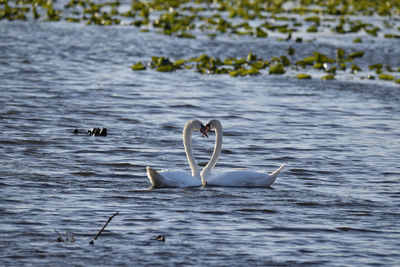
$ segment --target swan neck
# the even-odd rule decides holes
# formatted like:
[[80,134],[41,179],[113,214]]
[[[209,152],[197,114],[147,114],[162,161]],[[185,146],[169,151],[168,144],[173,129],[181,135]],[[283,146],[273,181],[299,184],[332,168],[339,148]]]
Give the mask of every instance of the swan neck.
[[193,176],[200,179],[200,174],[193,154],[192,147],[192,138],[191,140],[194,125],[191,120],[191,122],[186,123],[183,133],[183,141],[187,158],[191,169],[192,175]]
[[219,121],[218,121],[213,124],[213,128],[215,129],[215,143],[214,150],[209,162],[208,163],[204,168],[202,172],[202,181],[203,185],[205,183],[204,179],[205,179],[210,176],[210,175],[212,171],[216,165],[220,155],[222,146],[222,141],[223,135],[222,126]]

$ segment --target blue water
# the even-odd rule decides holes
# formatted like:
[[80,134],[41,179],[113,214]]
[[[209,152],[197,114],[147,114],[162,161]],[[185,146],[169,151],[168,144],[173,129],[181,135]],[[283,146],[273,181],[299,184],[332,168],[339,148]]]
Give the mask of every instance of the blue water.
[[[291,74],[233,78],[227,75],[201,75],[189,70],[167,73],[153,71],[133,72],[129,67],[136,61],[147,61],[155,55],[179,59],[202,54],[245,57],[250,51],[266,58],[285,53],[288,44],[305,54],[321,48],[334,52],[335,46],[330,39],[317,40],[313,43],[282,43],[273,38],[258,40],[249,38],[183,39],[142,32],[135,28],[122,26],[102,27],[66,23],[2,22],[0,26],[0,215],[0,262],[2,266],[53,266],[57,265],[82,266],[184,265],[205,266],[397,266],[400,261],[400,194],[400,123],[399,86],[392,82],[364,80],[353,74],[339,76],[336,81],[323,82],[318,79],[299,81]],[[183,127],[190,118],[205,122],[214,118],[220,119],[224,128],[224,146],[217,169],[246,168],[271,172],[284,163],[288,163],[272,188],[184,188],[152,189],[144,168],[149,165],[156,169],[189,170],[181,140]],[[375,57],[389,58],[394,66],[400,65],[399,53],[392,54],[395,41],[382,40],[379,52],[374,46],[364,48],[373,65]],[[193,137],[196,159],[203,166],[213,152],[214,135],[207,139],[195,133]],[[107,127],[108,137],[91,137],[82,132],[95,127]],[[88,243],[113,213],[119,212],[92,246]],[[64,239],[67,229],[76,242],[57,242],[58,231]],[[165,243],[154,240],[159,235],[165,235]],[[77,135],[71,133],[75,127],[83,131]]]

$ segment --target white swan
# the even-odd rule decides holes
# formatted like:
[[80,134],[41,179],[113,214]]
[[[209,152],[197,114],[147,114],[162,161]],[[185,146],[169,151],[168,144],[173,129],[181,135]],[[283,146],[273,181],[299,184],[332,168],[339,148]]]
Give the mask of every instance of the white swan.
[[213,174],[212,172],[217,162],[221,152],[222,144],[222,126],[220,121],[214,119],[209,121],[205,128],[205,133],[211,130],[215,130],[216,134],[216,140],[213,153],[211,158],[207,165],[204,167],[201,173],[202,183],[204,185],[224,186],[231,187],[267,187],[272,185],[275,181],[278,175],[283,168],[286,164],[286,163],[270,174],[258,171],[235,170],[218,173]]
[[160,172],[155,170],[148,166],[146,167],[147,171],[147,175],[150,180],[153,187],[187,187],[200,186],[202,185],[201,178],[198,168],[193,155],[192,148],[191,136],[193,131],[199,131],[206,136],[205,129],[204,125],[200,121],[196,120],[192,120],[187,122],[184,128],[183,133],[183,141],[186,153],[186,155],[190,165],[192,173],[191,175],[183,171],[170,171]]

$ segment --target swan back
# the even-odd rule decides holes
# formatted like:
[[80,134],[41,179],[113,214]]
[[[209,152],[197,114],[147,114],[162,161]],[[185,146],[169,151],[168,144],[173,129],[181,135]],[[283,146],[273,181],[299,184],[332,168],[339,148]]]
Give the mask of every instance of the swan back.
[[146,167],[147,171],[147,175],[151,182],[153,187],[186,187],[201,186],[201,180],[194,177],[183,171],[161,172],[155,170],[148,166]]
[[220,186],[233,187],[268,187],[272,185],[275,181],[278,175],[285,165],[284,163],[283,165],[272,173],[268,174],[260,171],[248,171],[240,170],[223,172],[214,174],[210,177],[206,179],[205,183],[208,185]]

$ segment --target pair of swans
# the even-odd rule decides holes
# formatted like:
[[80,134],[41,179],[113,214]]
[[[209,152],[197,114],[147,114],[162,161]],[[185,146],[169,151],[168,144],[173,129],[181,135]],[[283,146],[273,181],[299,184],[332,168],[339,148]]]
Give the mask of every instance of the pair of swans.
[[[199,120],[190,120],[185,126],[183,132],[183,141],[187,158],[191,168],[191,175],[183,171],[172,171],[159,172],[148,166],[147,169],[147,175],[151,182],[153,187],[188,187],[212,185],[216,186],[237,187],[267,187],[272,185],[275,181],[278,175],[285,165],[284,164],[272,173],[268,174],[263,172],[255,171],[235,170],[217,173],[213,173],[213,170],[217,162],[221,152],[222,144],[222,126],[220,121],[214,119],[208,122],[208,123],[205,127]],[[191,139],[193,131],[200,131],[204,136],[208,137],[207,132],[214,129],[216,133],[216,140],[213,153],[208,163],[203,169],[201,173],[198,168],[192,151],[192,143]]]

